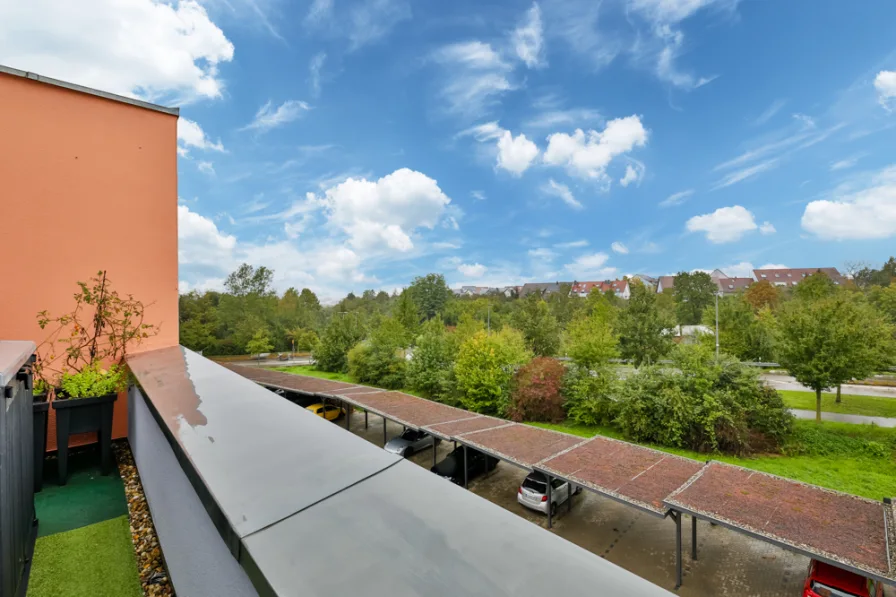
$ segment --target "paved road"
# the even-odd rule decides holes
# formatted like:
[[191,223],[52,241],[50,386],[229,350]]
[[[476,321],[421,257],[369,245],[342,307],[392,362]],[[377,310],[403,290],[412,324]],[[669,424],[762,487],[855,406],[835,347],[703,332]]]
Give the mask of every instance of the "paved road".
[[[844,414],[828,412],[822,412],[822,420],[827,421],[839,422],[857,424],[874,424],[881,427],[896,428],[896,418]],[[815,420],[816,411],[796,409],[789,409],[798,419]]]
[[[873,386],[853,384],[844,384],[842,387],[842,394],[896,398],[896,387]],[[779,390],[789,390],[813,392],[814,391],[798,383],[794,378],[786,375],[772,374],[763,374],[761,377],[772,387]]]

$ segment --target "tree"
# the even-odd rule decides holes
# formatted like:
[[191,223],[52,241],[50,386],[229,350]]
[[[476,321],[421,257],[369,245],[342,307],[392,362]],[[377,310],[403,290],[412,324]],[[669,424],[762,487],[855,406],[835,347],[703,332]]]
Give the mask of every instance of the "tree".
[[704,310],[713,303],[715,295],[718,291],[718,286],[707,273],[698,271],[693,273],[681,272],[674,277],[673,295],[676,305],[676,311],[679,325],[690,325],[697,324],[701,321]]
[[405,380],[406,361],[403,348],[407,347],[407,332],[403,325],[393,317],[383,317],[372,331],[369,338],[358,343],[349,351],[347,357],[349,372],[356,381],[392,389],[402,388]]
[[355,313],[348,313],[344,315],[338,315],[331,319],[312,355],[318,368],[325,371],[347,372],[347,352],[365,336],[364,326],[359,316]]
[[610,325],[602,313],[597,311],[588,316],[580,318],[570,323],[566,337],[566,353],[576,365],[591,370],[607,365],[610,358],[617,356],[617,345],[618,341]]
[[804,279],[793,287],[793,294],[794,298],[804,301],[809,301],[818,300],[829,297],[837,291],[837,287],[831,279],[823,272],[818,271]]
[[430,273],[423,277],[416,277],[407,289],[414,302],[420,310],[424,318],[428,320],[443,312],[453,293],[448,286],[442,274]]
[[[844,291],[822,298],[794,300],[784,305],[778,315],[776,339],[776,359],[798,382],[814,390],[816,395],[816,421],[821,422],[821,391],[831,389],[852,379],[866,377],[891,360],[893,352],[893,327],[861,298]],[[817,294],[809,293],[813,298]]]
[[416,338],[413,354],[407,370],[407,382],[410,387],[420,391],[427,397],[443,402],[451,402],[455,386],[453,369],[458,347],[456,340],[445,328],[441,318],[437,317],[423,324],[420,335]]
[[239,266],[237,270],[228,275],[224,284],[227,292],[235,296],[244,296],[249,294],[264,295],[272,293],[273,271],[263,266],[256,268],[248,264],[244,263]]
[[565,415],[563,407],[564,403],[562,388],[566,368],[559,360],[545,357],[536,357],[518,369],[514,376],[507,415],[511,420],[519,422],[527,421],[557,423],[561,422]]
[[248,342],[246,347],[249,354],[254,355],[259,355],[270,352],[273,348],[273,345],[270,340],[267,330],[263,328],[259,328]]
[[522,301],[521,308],[517,311],[515,319],[516,326],[523,334],[530,349],[538,356],[554,356],[558,352],[560,341],[560,333],[557,319],[552,315],[547,303],[536,294],[531,294]]
[[481,330],[468,339],[460,346],[454,368],[459,394],[459,399],[464,408],[479,413],[497,415],[506,413],[511,381],[515,367],[529,360],[531,356],[521,332],[505,326],[501,331],[488,335]]
[[877,286],[870,288],[868,295],[869,302],[877,309],[880,314],[892,324],[896,325],[896,283],[885,287]]
[[[772,333],[768,323],[773,316],[768,308],[763,308],[757,315],[745,295],[734,295],[719,299],[718,321],[719,325],[719,342],[721,350],[744,361],[770,361],[772,357]],[[712,329],[715,325],[715,310],[707,309],[704,313],[703,323]],[[710,347],[714,346],[715,340],[714,335],[705,334],[701,337]]]
[[303,328],[295,328],[286,332],[286,337],[292,342],[294,350],[301,351],[313,351],[320,341],[318,335],[314,330]]
[[195,291],[179,296],[179,338],[180,344],[193,350],[216,354],[217,340],[216,334],[219,324],[216,302],[216,293],[207,293],[200,295]]
[[411,293],[405,290],[399,296],[394,309],[394,315],[397,320],[404,327],[409,342],[413,340],[418,334],[420,326],[420,313],[418,308],[411,296]]
[[879,269],[871,268],[864,264],[853,272],[853,279],[859,288],[865,288],[873,286],[890,286],[896,279],[896,257],[891,256],[887,262]]
[[674,321],[659,310],[657,303],[657,295],[637,280],[630,284],[631,295],[627,306],[620,314],[616,328],[619,338],[619,350],[622,357],[633,361],[636,367],[640,367],[643,363],[652,363],[669,353],[673,345],[670,329],[674,326]]
[[764,308],[775,309],[780,299],[780,294],[777,288],[765,278],[749,286],[744,293],[744,298],[752,307],[756,312]]
[[579,297],[571,293],[571,284],[565,283],[559,285],[559,290],[551,294],[547,299],[548,305],[552,314],[558,323],[562,326],[566,325],[577,316],[578,312],[582,309],[584,301]]
[[604,293],[598,288],[592,288],[586,299],[586,303],[585,310],[588,315],[597,315],[605,321],[612,327],[616,322],[620,312],[619,299],[609,293]]

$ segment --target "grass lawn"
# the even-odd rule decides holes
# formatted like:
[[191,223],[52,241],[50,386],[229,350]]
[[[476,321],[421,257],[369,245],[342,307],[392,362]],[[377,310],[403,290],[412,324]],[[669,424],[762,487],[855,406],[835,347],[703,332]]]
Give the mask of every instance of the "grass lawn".
[[[339,372],[331,372],[319,370],[312,365],[297,365],[299,366],[281,367],[272,368],[275,370],[283,372],[320,378],[325,379],[350,383],[359,383],[348,374]],[[410,389],[403,388],[396,391],[420,397],[424,397],[420,393]]]
[[[842,394],[840,404],[835,403],[836,393],[822,393],[822,411],[835,413],[885,417],[896,417],[896,399],[891,398]],[[815,411],[816,407],[816,399],[814,393],[805,391],[779,390],[786,404],[791,408]]]
[[[785,447],[783,455],[764,455],[743,458],[718,454],[705,454],[692,451],[651,445],[655,449],[704,461],[710,459],[729,463],[877,500],[896,495],[896,462],[893,451],[896,446],[896,430],[867,425],[805,421],[797,420],[795,424],[794,434]],[[610,427],[577,425],[573,423],[552,424],[530,423],[537,426],[586,437],[597,435],[623,439],[619,431]]]
[[133,545],[130,534],[128,515],[119,517],[38,539],[35,547],[34,562],[29,581],[27,597],[47,597],[63,595],[67,597],[142,597],[143,593],[140,583]]

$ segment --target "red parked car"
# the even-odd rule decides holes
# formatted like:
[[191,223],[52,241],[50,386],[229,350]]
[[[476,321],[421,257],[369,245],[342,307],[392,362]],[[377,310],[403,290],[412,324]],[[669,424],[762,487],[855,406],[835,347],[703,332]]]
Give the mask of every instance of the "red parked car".
[[883,585],[879,582],[871,580],[852,572],[844,570],[816,560],[811,560],[807,578],[804,586],[803,597],[883,597]]

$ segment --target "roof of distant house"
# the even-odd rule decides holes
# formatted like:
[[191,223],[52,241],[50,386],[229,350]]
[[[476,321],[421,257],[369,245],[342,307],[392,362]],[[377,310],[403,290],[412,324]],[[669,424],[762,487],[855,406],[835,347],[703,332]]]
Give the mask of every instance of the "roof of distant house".
[[716,282],[719,288],[722,293],[733,293],[745,289],[755,282],[754,278],[746,277],[726,277],[717,279]]
[[555,282],[551,283],[527,283],[522,286],[519,291],[520,296],[523,297],[534,292],[550,293],[559,291],[562,284],[570,284],[567,282]]
[[670,289],[674,288],[674,284],[675,276],[660,276],[658,280],[658,289],[660,285],[663,290]]
[[774,284],[791,286],[816,273],[821,272],[825,274],[833,281],[837,284],[843,284],[846,280],[835,267],[823,267],[819,268],[792,268],[770,269],[753,269],[755,280],[767,280]]
[[628,281],[624,279],[620,280],[591,281],[581,282],[576,282],[571,286],[571,291],[578,294],[588,294],[592,289],[597,288],[602,292],[607,292],[612,291],[618,294],[624,293],[628,285]]

